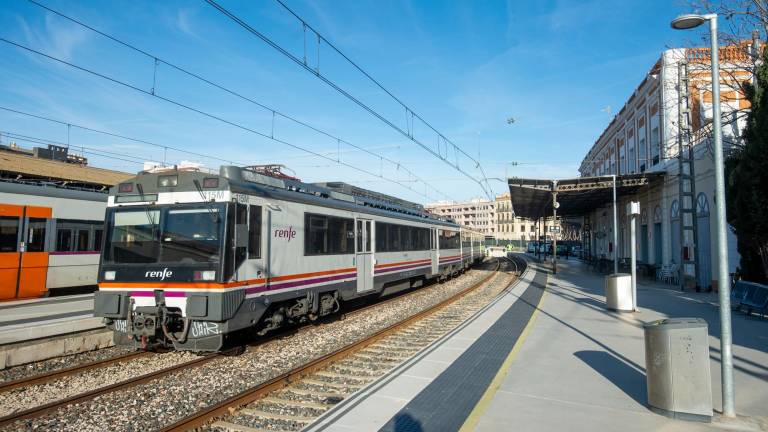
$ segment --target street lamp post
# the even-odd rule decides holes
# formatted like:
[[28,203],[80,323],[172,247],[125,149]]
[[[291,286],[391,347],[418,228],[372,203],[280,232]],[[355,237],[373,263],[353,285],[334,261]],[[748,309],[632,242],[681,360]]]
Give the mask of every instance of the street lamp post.
[[675,29],[683,30],[697,27],[708,20],[710,25],[711,49],[711,75],[712,85],[715,182],[716,225],[718,260],[717,259],[720,312],[721,334],[720,340],[721,348],[721,372],[723,411],[723,415],[729,417],[735,417],[733,373],[730,292],[730,282],[728,272],[728,257],[727,253],[724,167],[722,141],[720,98],[720,82],[717,27],[717,14],[708,14],[704,15],[690,14],[678,17],[671,22],[671,26]]

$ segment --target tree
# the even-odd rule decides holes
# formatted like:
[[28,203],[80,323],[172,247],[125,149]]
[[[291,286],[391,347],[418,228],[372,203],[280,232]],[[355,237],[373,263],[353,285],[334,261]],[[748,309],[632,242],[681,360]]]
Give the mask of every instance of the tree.
[[742,258],[741,269],[746,279],[762,282],[768,281],[768,56],[768,52],[763,50],[763,60],[755,71],[755,85],[749,84],[745,85],[745,94],[752,103],[744,136],[744,146],[733,149],[726,161],[726,200],[728,221],[734,229],[739,241],[738,247]]

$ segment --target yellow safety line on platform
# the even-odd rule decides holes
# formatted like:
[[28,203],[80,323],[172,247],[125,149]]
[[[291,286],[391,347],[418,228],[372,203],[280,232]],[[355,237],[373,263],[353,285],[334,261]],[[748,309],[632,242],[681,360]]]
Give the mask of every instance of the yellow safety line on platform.
[[546,288],[548,277],[545,273],[544,291],[532,315],[515,344],[488,387],[480,399],[459,430],[459,432],[467,432],[474,431],[481,417],[487,409],[493,397],[498,390],[510,367],[516,358],[539,312],[540,307],[543,305],[544,299],[547,293]]

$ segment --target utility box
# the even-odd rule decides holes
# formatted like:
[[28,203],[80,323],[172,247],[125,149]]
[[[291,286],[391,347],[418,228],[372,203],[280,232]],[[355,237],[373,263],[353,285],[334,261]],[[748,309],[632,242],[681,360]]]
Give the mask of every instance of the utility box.
[[606,307],[611,310],[620,311],[633,311],[634,309],[631,280],[631,275],[624,273],[618,273],[605,276],[605,287]]
[[713,415],[710,368],[708,330],[707,322],[699,318],[672,318],[644,324],[648,405],[651,410],[665,416],[685,420],[710,422]]

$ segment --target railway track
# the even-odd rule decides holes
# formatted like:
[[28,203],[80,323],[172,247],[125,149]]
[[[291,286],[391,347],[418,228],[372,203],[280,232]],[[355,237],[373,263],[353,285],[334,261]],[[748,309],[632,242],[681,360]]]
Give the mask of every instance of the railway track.
[[0,383],[0,393],[8,391],[20,387],[29,386],[53,381],[68,376],[126,361],[151,355],[153,353],[147,352],[131,352],[120,355],[65,368],[59,369],[40,374]]
[[[87,401],[107,393],[123,390],[184,369],[200,366],[224,355],[230,354],[230,352],[224,352],[199,357],[190,361],[184,362],[109,385],[101,387],[69,397],[13,413],[0,418],[0,427],[8,425],[17,421],[36,417],[51,413],[64,406]],[[2,389],[7,390],[25,385],[33,385],[76,373],[110,365],[116,363],[153,354],[149,352],[136,352],[68,369],[53,372],[8,383]]]
[[[0,417],[0,429],[16,422],[45,416],[70,405],[89,401],[103,395],[128,389],[186,369],[199,367],[224,355],[230,355],[243,348],[236,347],[228,351],[203,356],[168,367],[74,395]],[[53,371],[0,384],[0,393],[29,386],[44,384],[66,377],[120,363],[155,355],[150,352],[133,352],[118,356],[63,369]],[[342,315],[342,319],[351,317],[401,299],[420,290],[416,290],[348,311]],[[445,305],[462,297],[495,276],[498,272],[494,272],[480,282],[439,304]],[[334,391],[322,396],[328,401],[332,401],[355,390],[356,386],[342,387],[335,386],[336,389],[346,389],[346,394]],[[376,356],[384,360],[389,359],[391,364],[411,355],[402,350],[404,357],[396,355],[389,358],[380,355]],[[319,405],[310,401],[297,400],[296,403],[308,410]],[[432,308],[409,318],[407,322],[413,322],[437,309]],[[321,367],[328,361],[328,355],[309,364]],[[261,340],[259,344],[284,336],[282,332]],[[299,389],[297,394],[313,398],[316,392],[303,391]],[[286,332],[302,331],[313,326],[304,326],[297,329],[290,329]],[[391,332],[392,328],[378,333],[383,338],[387,332]],[[268,382],[283,382],[282,376]],[[369,339],[364,343],[369,345],[373,339]],[[333,357],[337,359],[340,354],[334,353]],[[376,350],[372,347],[371,352]]]
[[[185,418],[163,429],[167,431],[205,430],[251,432],[269,430],[289,432],[300,430],[310,424],[318,417],[350,395],[383,375],[464,321],[469,317],[450,308],[478,290],[498,282],[501,266],[497,265],[496,271],[468,288],[437,304],[373,334],[368,337],[255,386],[219,403]],[[516,259],[507,261],[510,269],[518,274],[525,262]],[[505,289],[513,279],[507,278],[501,290]]]

